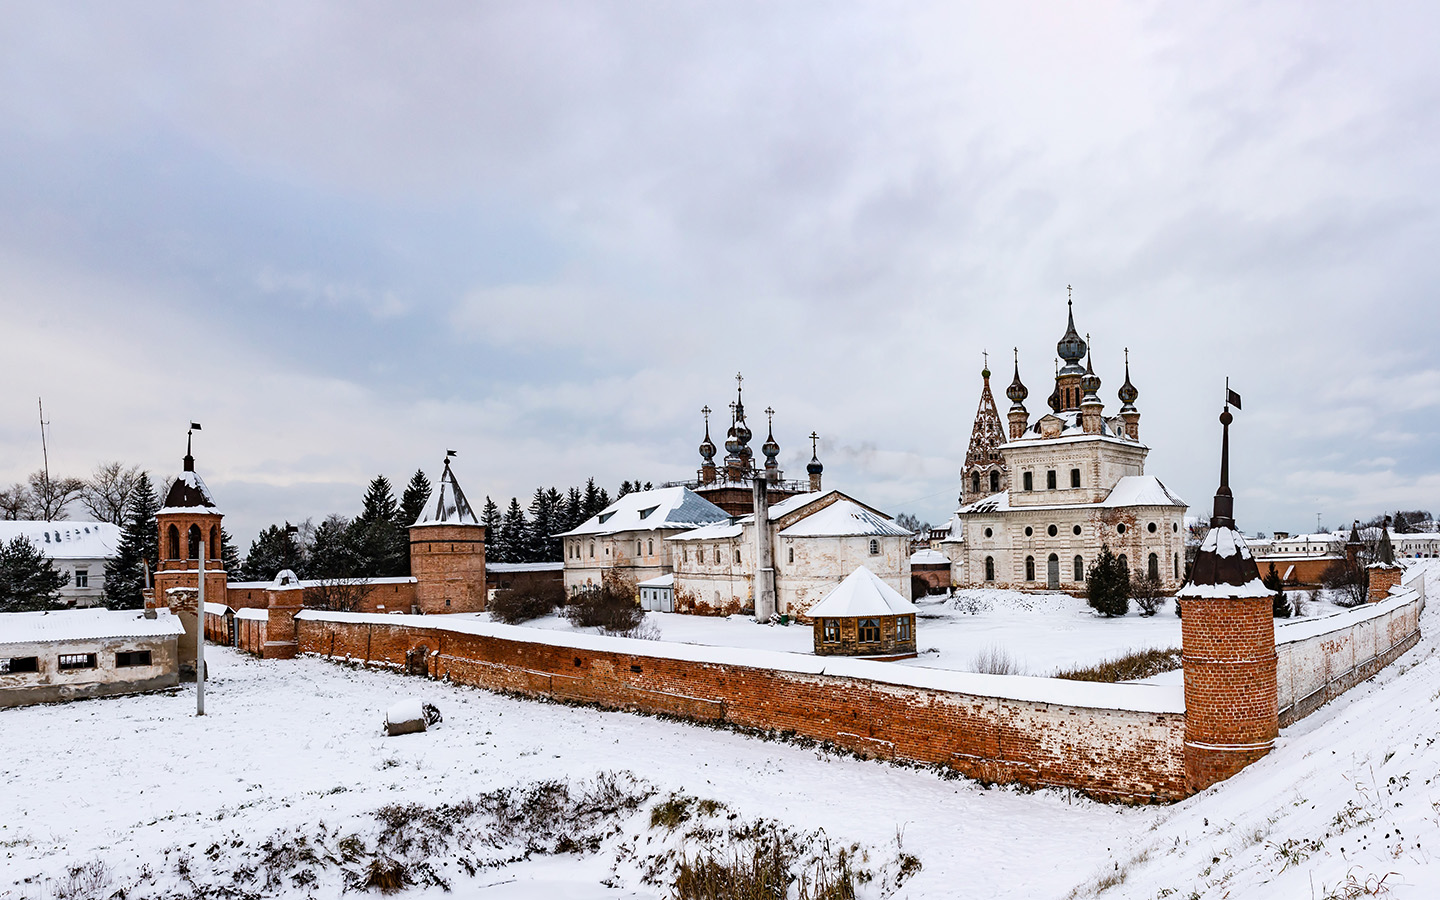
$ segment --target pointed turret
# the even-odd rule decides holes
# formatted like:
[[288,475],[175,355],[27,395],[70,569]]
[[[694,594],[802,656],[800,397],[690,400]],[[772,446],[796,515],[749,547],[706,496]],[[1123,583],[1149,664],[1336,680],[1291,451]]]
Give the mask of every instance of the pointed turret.
[[1118,392],[1118,396],[1122,404],[1120,415],[1124,423],[1125,437],[1138,442],[1138,422],[1140,418],[1140,413],[1134,404],[1138,396],[1138,391],[1131,382],[1128,360],[1128,348],[1125,348],[1125,380]]
[[1017,440],[1022,437],[1028,424],[1028,412],[1024,405],[1024,401],[1028,396],[1028,390],[1022,382],[1018,368],[1018,348],[1014,348],[1014,376],[1011,384],[1007,390],[1006,395],[1013,402],[1008,414],[1008,418],[1010,426],[1010,440]]
[[448,454],[444,461],[442,475],[432,503],[428,504],[414,524],[419,525],[451,524],[462,525],[481,525],[459,485],[450,464],[450,459]]
[[764,464],[766,475],[766,479],[773,484],[779,480],[778,458],[780,447],[773,436],[773,408],[768,407],[765,411],[767,415],[767,439],[762,445],[761,450],[766,459]]
[[1057,369],[1055,391],[1052,397],[1052,409],[1057,412],[1079,410],[1082,400],[1082,380],[1086,370],[1079,363],[1085,358],[1088,348],[1087,342],[1080,337],[1075,326],[1073,314],[1073,299],[1067,298],[1067,330],[1057,344],[1057,354],[1065,363]]
[[1081,403],[1082,427],[1086,434],[1101,434],[1103,429],[1103,402],[1099,397],[1098,392],[1101,386],[1101,380],[1093,369],[1093,354],[1087,353],[1086,371],[1081,380],[1081,386],[1084,393]]
[[702,461],[699,480],[703,484],[713,483],[716,479],[716,469],[714,458],[717,452],[717,448],[711,438],[708,427],[708,419],[711,411],[708,404],[701,409],[704,420],[704,437],[699,447],[699,451]]
[[416,579],[414,612],[429,613],[479,612],[484,609],[487,595],[485,583],[485,528],[479,521],[459,484],[450,464],[454,451],[447,451],[434,499],[409,528],[410,550],[410,574]]
[[989,380],[990,372],[987,364],[982,370],[982,390],[964,465],[961,471],[962,493],[959,501],[963,504],[1008,488],[1008,471],[999,447],[1005,442],[1005,434],[992,394]]
[[810,483],[810,491],[815,492],[821,491],[823,465],[818,459],[818,434],[814,430],[810,436],[812,442],[812,459],[807,466]]

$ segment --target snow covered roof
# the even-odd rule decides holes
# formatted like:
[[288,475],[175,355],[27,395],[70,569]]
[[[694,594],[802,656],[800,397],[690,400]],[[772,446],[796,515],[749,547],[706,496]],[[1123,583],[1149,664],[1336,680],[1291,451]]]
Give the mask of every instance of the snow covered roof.
[[907,614],[917,612],[918,608],[897,591],[883,581],[866,567],[861,565],[806,613],[810,618],[829,617],[882,616]]
[[884,516],[875,513],[848,499],[841,499],[807,516],[779,532],[783,536],[792,537],[847,536],[860,535],[871,536],[911,536],[911,532],[895,524]]
[[1122,476],[1103,500],[1097,503],[1084,503],[1012,506],[1010,502],[1012,491],[1006,491],[983,498],[960,508],[959,514],[1005,512],[1014,509],[1022,509],[1027,511],[1090,508],[1117,508],[1135,506],[1173,506],[1186,507],[1188,504],[1168,489],[1154,475]]
[[0,541],[7,542],[21,536],[28,538],[39,550],[51,559],[107,559],[115,556],[121,536],[120,526],[107,523],[68,521],[51,522],[33,521],[0,521]]
[[413,525],[480,525],[479,521],[465,497],[453,473],[447,455],[438,488],[433,501],[428,504]]
[[563,571],[564,562],[551,562],[507,563],[491,563],[487,562],[486,567],[487,571],[501,574],[530,572]]
[[719,522],[693,529],[666,539],[673,541],[698,541],[731,539],[742,535],[744,523],[753,521],[753,515],[733,520]]
[[166,494],[162,507],[157,514],[184,512],[192,512],[199,508],[206,512],[219,514],[220,512],[207,485],[197,472],[190,470],[180,472],[172,482]]
[[1241,532],[1228,527],[1221,526],[1210,528],[1192,566],[1192,580],[1182,587],[1177,596],[1183,598],[1247,598],[1268,596],[1273,592],[1262,583],[1251,553]]
[[[1145,446],[1125,436],[1123,430],[1123,421],[1115,417],[1101,417],[1101,432],[1097,434],[1084,433],[1082,421],[1083,413],[1078,410],[1069,410],[1058,413],[1046,413],[1028,427],[1021,438],[1006,442],[1011,445],[1033,443],[1063,441],[1068,442],[1090,440],[1101,440],[1125,444],[1131,446]],[[1047,438],[1042,435],[1042,421],[1053,417],[1061,420],[1061,430],[1058,436]]]
[[729,515],[722,509],[686,487],[678,486],[629,493],[618,499],[604,510],[570,531],[564,532],[557,536],[605,535],[628,531],[643,530],[689,528],[729,519]]
[[0,644],[11,644],[95,640],[111,638],[179,635],[185,631],[178,617],[164,611],[152,619],[147,619],[142,610],[111,610],[99,608],[42,612],[0,613]]
[[207,602],[205,604],[205,610],[206,614],[223,615],[234,612],[228,605],[221,603]]
[[674,584],[674,573],[667,573],[667,574],[638,583],[637,587],[642,588],[646,587],[655,588],[672,588]]
[[926,548],[913,553],[910,558],[912,565],[950,565],[952,560],[942,552]]

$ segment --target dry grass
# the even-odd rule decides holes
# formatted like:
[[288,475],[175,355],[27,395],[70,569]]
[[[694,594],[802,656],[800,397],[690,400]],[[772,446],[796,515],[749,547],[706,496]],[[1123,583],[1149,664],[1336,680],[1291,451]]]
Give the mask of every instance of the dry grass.
[[1113,683],[1142,679],[1181,668],[1181,649],[1172,648],[1164,650],[1154,649],[1130,652],[1123,656],[1103,661],[1094,665],[1056,673],[1053,677],[1070,680]]
[[1000,675],[1016,675],[1025,674],[1023,669],[1004,648],[992,644],[973,658],[971,668],[975,673]]

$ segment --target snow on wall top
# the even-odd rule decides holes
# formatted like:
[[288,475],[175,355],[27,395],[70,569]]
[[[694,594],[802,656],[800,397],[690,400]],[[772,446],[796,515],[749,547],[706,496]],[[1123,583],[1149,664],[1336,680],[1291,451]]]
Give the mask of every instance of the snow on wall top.
[[516,642],[684,661],[730,665],[803,674],[825,674],[897,686],[1077,707],[1157,713],[1184,713],[1184,688],[1178,685],[1118,684],[1072,681],[1031,676],[1002,676],[895,665],[871,660],[819,657],[777,651],[684,644],[571,632],[548,631],[451,616],[424,616],[351,613],[305,610],[295,616],[299,620],[405,626],[499,638]]
[[208,513],[220,513],[212,495],[201,476],[196,471],[182,471],[173,480],[167,492],[162,507],[157,514],[193,512],[198,508]]
[[1324,616],[1285,620],[1276,620],[1276,646],[1302,641],[1334,632],[1348,629],[1359,623],[1384,616],[1406,605],[1423,599],[1418,591],[1412,588],[1392,588],[1392,593],[1383,600],[1333,612]]
[[185,631],[178,617],[164,611],[152,619],[145,618],[144,612],[140,610],[79,609],[43,612],[0,613],[0,644],[11,644],[98,640],[112,638],[180,635]]
[[21,536],[28,538],[41,552],[52,559],[105,559],[114,557],[121,537],[120,526],[107,523],[68,521],[49,522],[35,521],[0,521],[0,541],[7,542]]
[[[1051,412],[1039,417],[1026,430],[1021,438],[1007,441],[1009,445],[1063,441],[1099,440],[1120,443],[1130,446],[1145,446],[1127,436],[1123,433],[1123,421],[1114,417],[1101,417],[1101,432],[1097,434],[1086,433],[1083,428],[1083,412],[1076,410],[1068,410],[1058,413]],[[1042,422],[1051,418],[1058,418],[1061,422],[1061,430],[1056,437],[1049,438],[1043,437]]]
[[1187,503],[1168,489],[1156,477],[1148,475],[1121,476],[1104,500],[1097,503],[1079,503],[1065,504],[1012,506],[1010,502],[1011,490],[986,497],[960,508],[959,514],[1006,512],[1016,508],[1028,511],[1094,508],[1117,508],[1135,506],[1163,506],[1188,507]]
[[861,565],[807,612],[810,618],[903,615],[918,612],[918,608],[896,590],[884,582],[865,566]]
[[952,560],[943,553],[929,548],[917,551],[911,555],[910,560],[913,565],[950,565]]
[[629,493],[614,502],[600,513],[573,529],[555,536],[604,535],[627,531],[667,528],[689,528],[729,519],[728,513],[686,487],[670,487]]
[[643,588],[647,587],[654,588],[663,588],[674,587],[674,573],[667,573],[667,574],[638,583],[636,587]]
[[563,571],[564,562],[499,563],[491,563],[487,561],[486,568],[487,572],[491,572],[503,574],[512,573],[554,571]]
[[911,532],[895,524],[886,518],[871,511],[848,499],[842,499],[801,519],[780,532],[783,537],[856,536],[911,536]]

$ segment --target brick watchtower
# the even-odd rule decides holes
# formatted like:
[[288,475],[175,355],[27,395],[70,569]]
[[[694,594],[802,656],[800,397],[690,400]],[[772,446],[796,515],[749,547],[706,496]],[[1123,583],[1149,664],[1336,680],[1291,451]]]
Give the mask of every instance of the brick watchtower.
[[154,577],[154,588],[146,602],[147,608],[168,608],[181,619],[185,632],[177,641],[182,678],[194,678],[194,664],[200,619],[197,615],[199,561],[204,553],[206,602],[224,603],[226,599],[226,577],[221,560],[221,523],[223,517],[203,480],[195,470],[190,441],[187,434],[187,452],[183,459],[183,470],[169,485],[162,508],[156,514],[159,542],[158,564]]
[[[1278,734],[1277,662],[1271,592],[1263,584],[1252,556],[1233,520],[1233,499],[1228,483],[1228,427],[1233,419],[1228,403],[1220,418],[1223,428],[1220,488],[1215,496],[1211,527],[1193,565],[1192,578],[1179,593],[1182,604],[1182,650],[1186,719],[1184,752],[1187,786],[1193,793],[1225,779],[1267,754]],[[1227,400],[1239,404],[1239,398],[1227,390]]]
[[421,613],[455,613],[484,611],[486,598],[485,527],[480,524],[456,480],[447,455],[436,498],[409,528],[411,573],[416,579],[416,605]]

